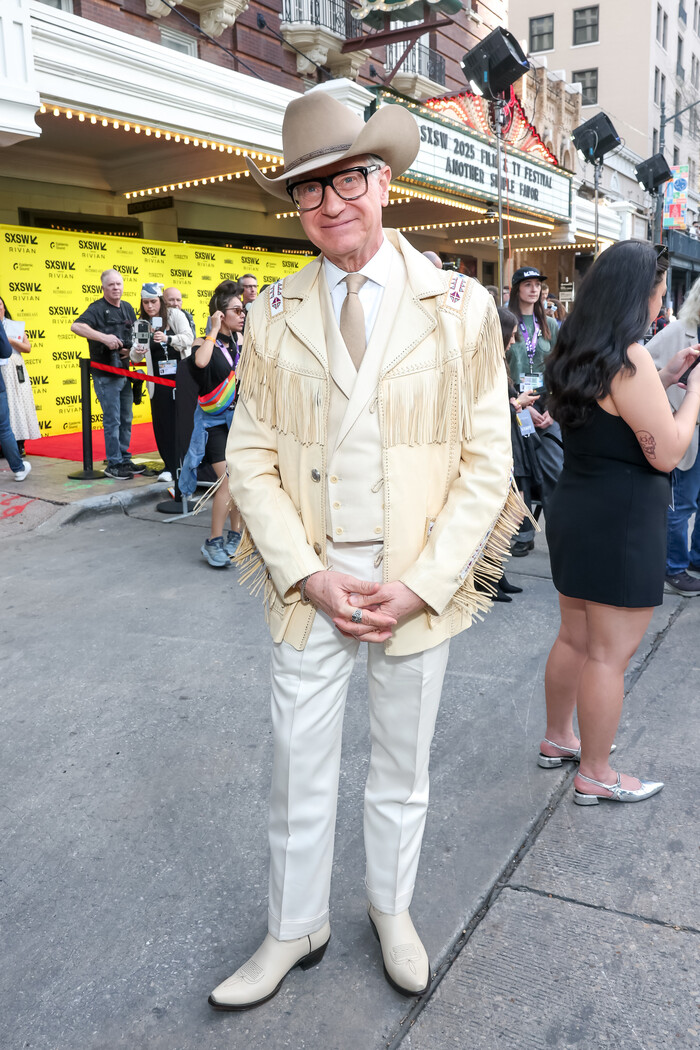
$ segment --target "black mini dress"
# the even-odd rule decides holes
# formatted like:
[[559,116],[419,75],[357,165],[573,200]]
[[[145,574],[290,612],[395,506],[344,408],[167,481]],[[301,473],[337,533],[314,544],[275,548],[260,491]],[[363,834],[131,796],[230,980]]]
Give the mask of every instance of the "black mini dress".
[[564,466],[551,499],[546,521],[546,536],[550,554],[553,582],[558,592],[566,596],[620,607],[641,608],[662,605],[666,559],[666,521],[671,492],[669,475],[653,468],[646,459],[632,430],[621,417],[613,416],[595,403],[586,422],[578,428],[563,428]]

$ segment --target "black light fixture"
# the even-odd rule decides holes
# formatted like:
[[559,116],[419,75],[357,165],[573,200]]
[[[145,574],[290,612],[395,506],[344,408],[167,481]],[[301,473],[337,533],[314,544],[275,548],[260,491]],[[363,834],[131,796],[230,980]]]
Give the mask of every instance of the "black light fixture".
[[572,131],[572,139],[578,151],[586,162],[595,163],[602,160],[605,155],[621,145],[621,141],[612,123],[605,113],[600,112]]
[[647,191],[653,193],[657,192],[659,186],[670,180],[673,176],[671,171],[662,153],[658,153],[641,163],[635,168],[635,175],[640,185]]
[[[497,153],[498,232],[498,299],[501,303],[503,292],[503,259],[504,255],[502,209],[502,140],[506,103],[505,92],[529,70],[530,64],[513,34],[498,26],[464,55],[461,63],[465,78],[475,94],[488,98],[494,104],[495,114]],[[485,217],[491,217],[490,208]]]
[[497,27],[464,55],[461,63],[464,74],[474,93],[493,99],[499,96],[528,71],[530,64],[515,37],[507,30]]
[[583,161],[594,165],[595,249],[595,254],[598,255],[599,243],[599,198],[600,173],[604,156],[620,146],[621,141],[612,123],[607,115],[602,112],[592,117],[574,130],[571,137]]

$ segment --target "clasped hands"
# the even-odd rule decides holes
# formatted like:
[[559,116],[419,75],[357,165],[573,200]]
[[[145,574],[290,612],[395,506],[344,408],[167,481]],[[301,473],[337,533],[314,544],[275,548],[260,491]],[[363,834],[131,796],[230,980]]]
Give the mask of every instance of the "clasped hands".
[[[389,639],[399,620],[423,608],[425,604],[421,598],[400,581],[387,584],[381,584],[358,579],[353,576],[333,571],[318,571],[310,576],[306,584],[306,594],[316,607],[325,612],[342,634],[363,641],[381,643]],[[355,622],[350,618],[356,609],[361,610],[362,622]]]

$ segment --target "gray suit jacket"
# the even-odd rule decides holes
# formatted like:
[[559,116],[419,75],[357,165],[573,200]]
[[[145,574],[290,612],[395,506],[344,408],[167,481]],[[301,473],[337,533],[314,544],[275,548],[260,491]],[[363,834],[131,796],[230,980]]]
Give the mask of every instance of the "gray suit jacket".
[[[697,327],[684,324],[680,321],[675,321],[668,325],[653,337],[646,345],[658,370],[662,369],[678,350],[697,344],[698,340]],[[698,427],[697,422],[689,447],[678,465],[677,469],[688,470],[693,466],[698,452]],[[676,385],[667,388],[667,396],[674,411],[678,409],[685,395],[685,391]]]

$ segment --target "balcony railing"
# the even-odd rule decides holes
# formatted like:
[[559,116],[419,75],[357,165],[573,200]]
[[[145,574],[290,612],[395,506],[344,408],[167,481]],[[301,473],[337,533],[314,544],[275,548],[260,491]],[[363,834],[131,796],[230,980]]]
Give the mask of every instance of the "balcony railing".
[[345,0],[284,0],[282,7],[282,21],[293,24],[304,24],[323,27],[345,39],[353,39],[362,35],[363,31],[362,23],[351,17],[352,6]]
[[[402,63],[397,72],[420,75],[444,87],[446,81],[445,58],[424,44],[418,43],[409,53]],[[405,49],[407,44],[401,42],[387,45],[385,66],[388,70],[392,69]]]
[[690,259],[700,263],[700,241],[692,238],[685,233],[677,230],[667,230],[667,242],[670,253]]

